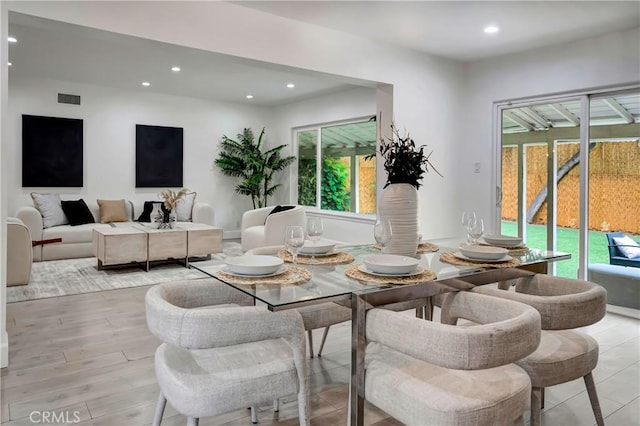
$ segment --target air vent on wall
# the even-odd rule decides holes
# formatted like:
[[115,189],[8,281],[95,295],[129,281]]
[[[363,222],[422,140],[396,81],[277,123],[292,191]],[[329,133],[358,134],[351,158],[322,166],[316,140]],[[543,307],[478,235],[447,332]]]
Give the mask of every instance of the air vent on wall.
[[58,96],[58,103],[63,103],[67,104],[80,105],[81,101],[81,97],[78,95],[65,94],[59,93]]

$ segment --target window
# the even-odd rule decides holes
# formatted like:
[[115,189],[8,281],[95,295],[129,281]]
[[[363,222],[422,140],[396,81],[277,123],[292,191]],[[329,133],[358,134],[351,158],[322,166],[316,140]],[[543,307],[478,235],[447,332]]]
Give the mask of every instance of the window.
[[317,207],[328,210],[353,212],[367,214],[376,212],[376,162],[374,158],[366,159],[368,155],[375,154],[376,146],[376,121],[361,121],[352,123],[331,125],[296,131],[298,151],[298,204]]

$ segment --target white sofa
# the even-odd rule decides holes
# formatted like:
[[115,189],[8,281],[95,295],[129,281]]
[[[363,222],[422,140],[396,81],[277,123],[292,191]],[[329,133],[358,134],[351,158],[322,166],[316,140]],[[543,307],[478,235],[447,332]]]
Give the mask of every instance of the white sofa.
[[[133,204],[129,201],[125,203],[129,222],[100,223],[99,205],[87,203],[96,223],[73,226],[69,225],[62,225],[44,228],[42,215],[34,206],[26,206],[19,209],[16,215],[28,228],[33,242],[33,261],[39,261],[90,257],[94,257],[93,250],[92,237],[94,228],[124,227],[133,226],[135,220]],[[188,227],[188,223],[199,223],[213,226],[214,214],[213,208],[209,204],[195,202],[192,209],[192,222],[177,222],[184,227]]]
[[241,249],[245,252],[253,248],[280,245],[284,245],[285,233],[286,226],[300,225],[304,228],[306,224],[306,216],[305,207],[301,206],[296,206],[292,209],[271,214],[270,213],[276,206],[269,206],[244,212],[241,225]]

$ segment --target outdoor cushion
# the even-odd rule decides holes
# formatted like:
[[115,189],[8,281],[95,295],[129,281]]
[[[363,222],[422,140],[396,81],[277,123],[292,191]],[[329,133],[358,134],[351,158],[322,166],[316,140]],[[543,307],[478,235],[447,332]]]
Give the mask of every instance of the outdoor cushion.
[[640,247],[637,242],[628,236],[621,237],[614,237],[613,239],[618,249],[628,258],[635,258],[640,257]]

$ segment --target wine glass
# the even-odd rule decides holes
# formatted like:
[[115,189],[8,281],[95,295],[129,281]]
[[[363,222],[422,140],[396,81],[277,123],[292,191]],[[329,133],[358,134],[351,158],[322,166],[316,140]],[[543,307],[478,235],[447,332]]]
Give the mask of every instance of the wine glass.
[[[314,246],[318,240],[319,241],[320,237],[323,233],[323,225],[322,218],[318,217],[309,217],[307,220],[307,236]],[[315,254],[312,253],[312,259],[315,259]]]
[[374,237],[377,243],[383,248],[390,242],[392,235],[392,231],[391,224],[389,220],[377,220],[374,227]]
[[467,243],[470,244],[472,243],[472,238],[470,234],[469,233],[469,226],[471,222],[475,222],[476,220],[476,213],[473,211],[464,211],[462,215],[462,224],[466,232],[467,236]]
[[304,245],[304,229],[300,226],[287,226],[285,233],[285,245],[287,249],[291,254],[293,259],[294,274],[293,275],[294,278],[299,278],[299,275],[297,271],[297,257],[299,248]]
[[472,244],[478,244],[479,238],[483,235],[484,231],[484,224],[483,219],[477,218],[469,222],[467,227],[468,233],[472,240]]

